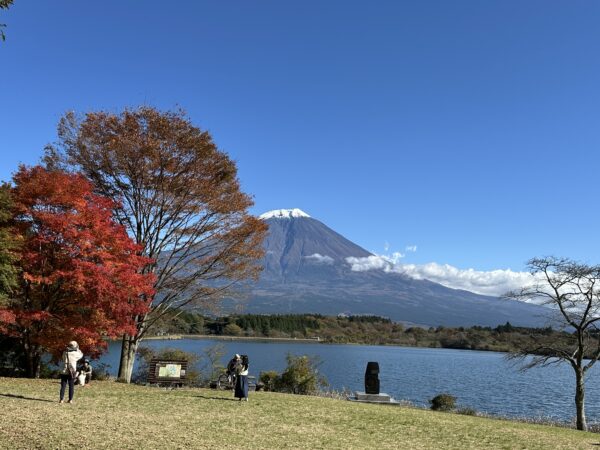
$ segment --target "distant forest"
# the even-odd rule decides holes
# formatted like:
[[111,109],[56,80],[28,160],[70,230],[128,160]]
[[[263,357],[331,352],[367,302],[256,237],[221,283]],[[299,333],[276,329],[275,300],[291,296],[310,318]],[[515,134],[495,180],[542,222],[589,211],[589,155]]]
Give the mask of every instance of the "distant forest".
[[155,335],[160,336],[179,334],[250,337],[295,338],[317,339],[326,343],[344,343],[462,349],[509,352],[515,350],[520,346],[560,341],[571,342],[576,338],[568,332],[554,330],[550,328],[534,328],[516,327],[508,323],[493,328],[480,326],[452,328],[439,326],[427,328],[406,326],[378,316],[342,316],[334,317],[310,314],[294,315],[235,315],[226,317],[214,318],[188,312],[180,312],[163,318],[157,325]]

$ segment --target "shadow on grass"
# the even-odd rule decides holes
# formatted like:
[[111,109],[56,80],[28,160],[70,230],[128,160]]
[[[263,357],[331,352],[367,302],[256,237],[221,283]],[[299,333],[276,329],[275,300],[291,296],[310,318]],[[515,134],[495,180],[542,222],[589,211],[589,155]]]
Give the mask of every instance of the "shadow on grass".
[[23,395],[5,394],[0,394],[0,397],[5,397],[19,399],[25,400],[36,401],[47,402],[54,403],[53,401],[45,399],[34,398],[22,396]]
[[200,398],[211,400],[233,401],[239,401],[239,399],[235,398],[214,397],[212,397],[201,395],[196,395],[193,397]]

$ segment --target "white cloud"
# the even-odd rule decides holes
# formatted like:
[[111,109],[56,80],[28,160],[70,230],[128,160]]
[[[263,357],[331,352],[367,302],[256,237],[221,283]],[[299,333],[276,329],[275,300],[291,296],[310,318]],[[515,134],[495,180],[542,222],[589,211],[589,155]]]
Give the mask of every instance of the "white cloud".
[[359,272],[371,270],[383,270],[386,272],[392,271],[394,264],[385,257],[372,255],[367,257],[347,257],[346,262],[351,265],[351,270]]
[[393,268],[395,272],[402,273],[415,279],[426,279],[443,285],[451,288],[462,289],[481,294],[495,296],[501,296],[509,291],[518,290],[526,286],[531,286],[536,280],[534,276],[528,272],[518,272],[507,269],[502,269],[487,271],[479,271],[472,269],[460,269],[447,264],[428,263],[423,265],[407,264],[398,265]]
[[421,265],[400,263],[400,259],[405,255],[398,253],[389,256],[375,255],[377,256],[345,258],[353,271],[381,270],[390,273],[400,273],[415,279],[426,279],[454,289],[462,289],[480,294],[494,296],[500,296],[512,290],[518,290],[526,286],[530,286],[536,282],[536,278],[528,272],[516,272],[509,269],[485,271],[479,271],[472,269],[460,269],[447,264],[430,263]]
[[405,255],[399,252],[394,252],[391,256],[378,255],[374,255],[366,257],[347,257],[346,261],[351,267],[351,271],[362,271],[375,270],[379,269],[388,272],[394,271],[395,266],[399,264],[400,261]]
[[322,255],[318,253],[317,253],[307,256],[303,257],[309,260],[318,264],[333,264],[334,260],[332,257],[326,255]]
[[416,252],[417,250],[417,245],[408,245],[410,246],[406,246],[405,249],[406,252]]
[[389,261],[393,263],[393,264],[397,264],[399,263],[401,259],[405,257],[405,254],[403,254],[399,252],[395,252],[391,254],[393,255],[387,257]]
[[386,241],[384,244],[384,251],[387,252],[389,251],[390,246],[389,242]]

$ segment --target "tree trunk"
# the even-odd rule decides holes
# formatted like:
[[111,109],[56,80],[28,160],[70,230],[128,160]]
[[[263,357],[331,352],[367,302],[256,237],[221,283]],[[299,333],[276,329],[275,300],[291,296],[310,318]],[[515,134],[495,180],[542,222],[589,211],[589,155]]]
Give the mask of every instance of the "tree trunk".
[[41,356],[35,351],[27,352],[26,357],[26,376],[29,378],[40,378],[41,362]]
[[585,394],[584,375],[582,370],[576,370],[576,390],[575,399],[577,416],[576,427],[578,430],[587,431],[587,426],[585,414],[585,408],[584,404],[585,400]]
[[126,355],[128,355],[128,351],[129,345],[128,336],[123,334],[122,340],[122,344],[119,364],[118,375],[117,374],[118,380],[124,381],[125,376],[124,375],[127,362],[126,359]]
[[131,382],[136,353],[139,343],[139,339],[134,336],[123,335],[120,363],[118,374],[118,381],[129,383]]

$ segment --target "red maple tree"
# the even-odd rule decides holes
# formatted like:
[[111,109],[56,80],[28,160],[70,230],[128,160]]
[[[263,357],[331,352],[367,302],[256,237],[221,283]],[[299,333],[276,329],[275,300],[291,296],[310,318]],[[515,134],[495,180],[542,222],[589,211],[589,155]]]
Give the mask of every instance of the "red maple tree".
[[13,177],[14,186],[12,190],[14,234],[18,240],[20,287],[0,316],[5,318],[4,330],[21,341],[27,360],[27,375],[38,376],[42,356],[46,351],[58,359],[67,342],[77,340],[84,353],[96,356],[107,347],[104,338],[136,333],[135,317],[147,313],[153,293],[154,276],[141,271],[151,260],[140,255],[140,247],[129,238],[124,228],[112,220],[112,211],[116,205],[114,200],[94,194],[92,184],[81,175],[47,170],[39,166],[31,168],[22,167]]

